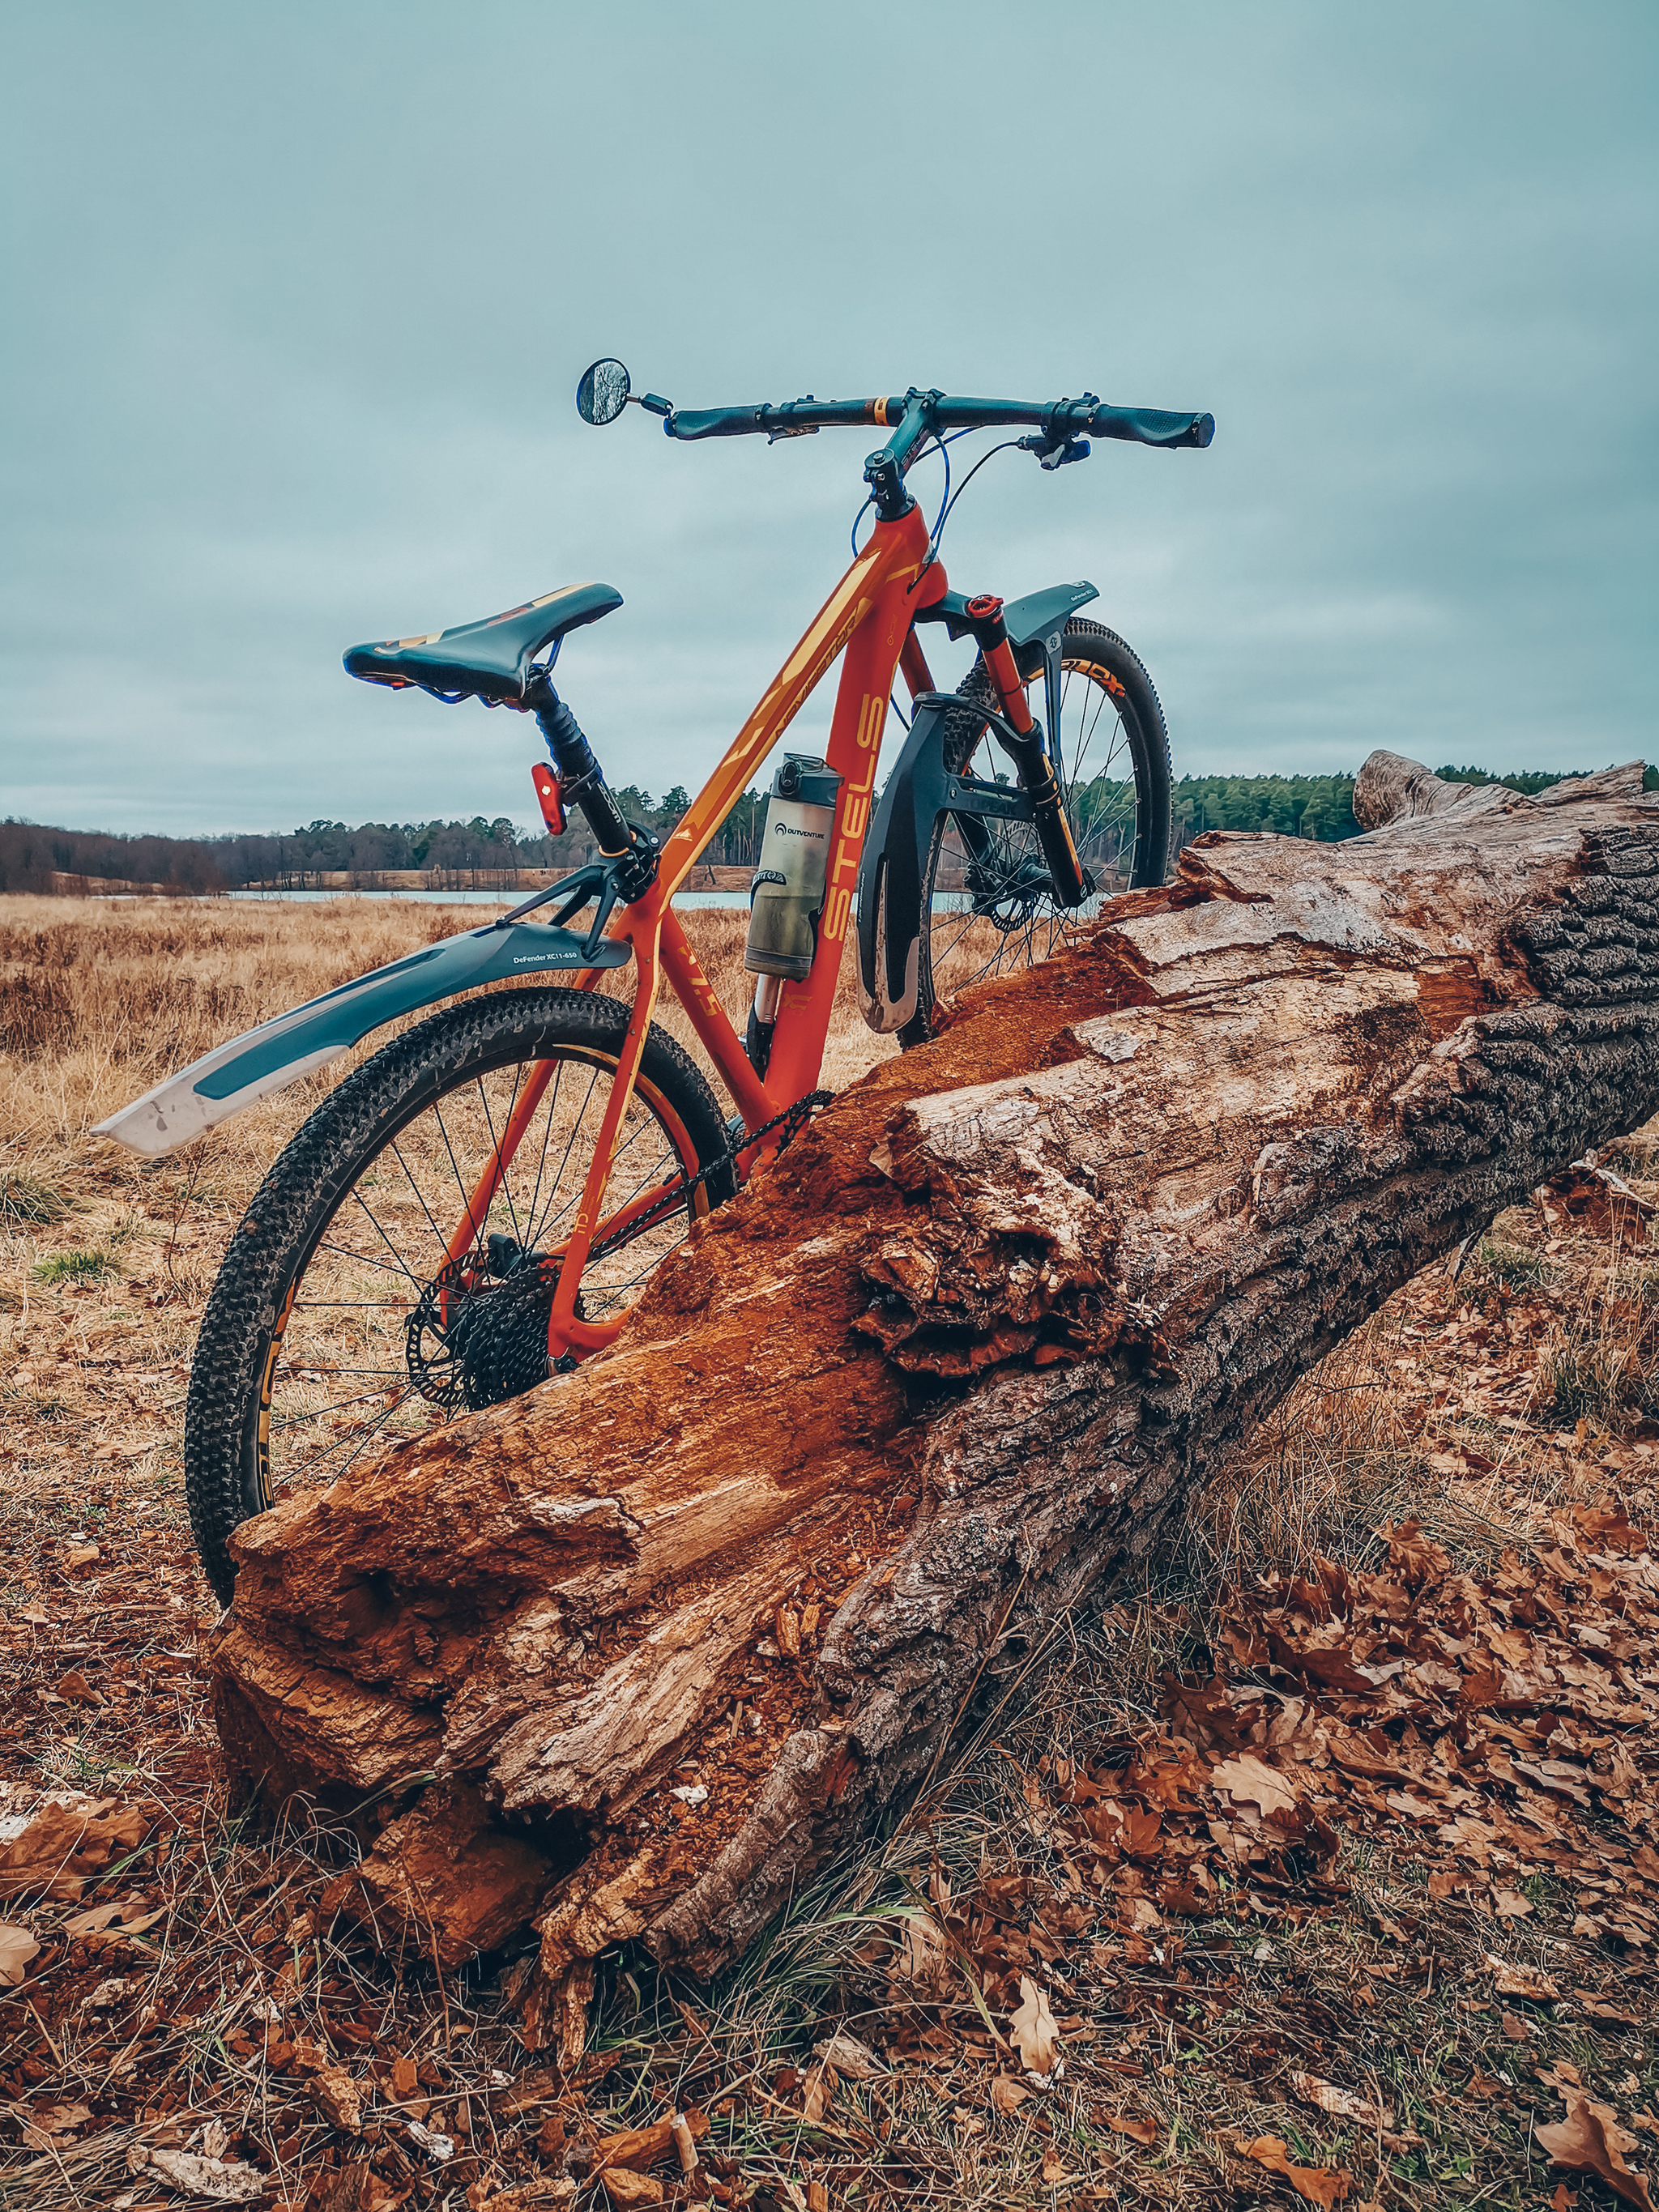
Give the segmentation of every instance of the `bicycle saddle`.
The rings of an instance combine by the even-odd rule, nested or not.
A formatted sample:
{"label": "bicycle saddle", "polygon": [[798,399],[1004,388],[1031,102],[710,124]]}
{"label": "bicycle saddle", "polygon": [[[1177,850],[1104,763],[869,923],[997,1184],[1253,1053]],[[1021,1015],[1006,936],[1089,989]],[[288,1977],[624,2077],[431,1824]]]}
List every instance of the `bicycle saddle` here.
{"label": "bicycle saddle", "polygon": [[489,701],[518,700],[524,696],[532,663],[550,644],[555,652],[566,632],[595,621],[623,604],[622,595],[609,585],[590,583],[568,586],[487,619],[426,635],[356,646],[343,656],[346,671],[360,678],[395,687],[416,686],[447,696],[474,695]]}

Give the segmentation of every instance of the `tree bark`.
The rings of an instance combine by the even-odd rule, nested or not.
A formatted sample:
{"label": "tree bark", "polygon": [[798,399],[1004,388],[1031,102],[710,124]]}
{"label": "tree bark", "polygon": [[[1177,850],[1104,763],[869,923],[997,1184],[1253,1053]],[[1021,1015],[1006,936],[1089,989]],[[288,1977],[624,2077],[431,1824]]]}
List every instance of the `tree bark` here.
{"label": "tree bark", "polygon": [[1188,1498],[1308,1370],[1413,1274],[1564,1166],[1659,1109],[1659,799],[1643,796],[1640,765],[1559,785],[1540,797],[1443,783],[1413,763],[1379,753],[1362,770],[1354,807],[1370,833],[1340,845],[1213,833],[1187,851],[1170,886],[1122,897],[1042,967],[967,994],[933,1042],[866,1076],[661,1268],[621,1345],[569,1377],[386,1453],[321,1494],[292,1498],[239,1531],[237,1600],[215,1652],[218,1725],[234,1768],[278,1794],[300,1788],[389,1817],[343,1901],[454,1962],[533,1922],[541,1934],[530,2028],[575,2046],[592,1957],[620,1937],[705,1974],[746,1945],[802,1879],[933,1766],[996,1652],[1036,1635],[1124,1561],[1156,1546]]}

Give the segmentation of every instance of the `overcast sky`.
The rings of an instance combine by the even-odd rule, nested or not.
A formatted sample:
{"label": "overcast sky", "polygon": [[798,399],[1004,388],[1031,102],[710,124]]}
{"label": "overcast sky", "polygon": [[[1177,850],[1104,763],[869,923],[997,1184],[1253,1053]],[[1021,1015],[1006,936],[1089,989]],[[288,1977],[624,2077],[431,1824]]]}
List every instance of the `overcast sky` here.
{"label": "overcast sky", "polygon": [[0,313],[0,812],[76,826],[185,832],[458,815],[533,818],[526,721],[354,684],[339,666],[347,645],[475,619],[574,580],[612,582],[627,604],[566,647],[559,681],[617,783],[699,782],[843,566],[866,437],[677,447],[637,410],[597,433],[573,411],[579,371],[608,351],[682,405],[896,392],[912,383],[1043,399],[1089,388],[1118,402],[1213,410],[1214,447],[1170,454],[1115,445],[1052,477],[1018,453],[992,462],[953,517],[943,552],[954,584],[1006,594],[1083,576],[1153,672],[1182,771],[1352,770],[1378,744],[1438,763],[1567,769],[1659,754],[1655,366],[1659,358],[1659,9],[1651,0],[1492,4],[1049,4],[634,5],[178,5],[3,0],[3,312]]}

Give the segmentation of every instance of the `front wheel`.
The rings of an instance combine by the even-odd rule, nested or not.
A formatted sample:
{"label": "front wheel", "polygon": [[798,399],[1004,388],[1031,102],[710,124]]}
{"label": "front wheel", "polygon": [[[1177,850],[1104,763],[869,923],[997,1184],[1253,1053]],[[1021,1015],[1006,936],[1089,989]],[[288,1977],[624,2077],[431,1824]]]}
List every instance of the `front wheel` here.
{"label": "front wheel", "polygon": [[[270,1171],[233,1241],[205,1310],[187,1395],[184,1457],[192,1530],[210,1583],[228,1604],[236,1572],[226,1544],[232,1529],[292,1486],[319,1486],[341,1476],[371,1444],[410,1437],[453,1413],[508,1399],[547,1377],[547,1330],[562,1249],[582,1191],[630,1015],[626,1004],[594,994],[542,986],[495,993],[448,1007],[396,1039],[345,1080],[312,1115]],[[708,1169],[687,1195],[609,1239],[600,1234],[582,1277],[578,1316],[590,1323],[618,1319],[690,1224],[733,1188],[724,1125],[712,1091],[685,1052],[653,1026],[617,1141],[601,1218]],[[469,1205],[498,1153],[509,1157],[487,1209]]]}
{"label": "front wheel", "polygon": [[[1061,634],[1060,754],[1054,764],[1089,893],[1078,908],[1060,908],[1033,825],[945,815],[937,822],[922,879],[916,1013],[898,1034],[904,1048],[926,1041],[935,1003],[976,981],[1011,973],[1048,957],[1066,926],[1092,916],[1108,895],[1165,881],[1171,832],[1171,772],[1167,731],[1156,690],[1139,657],[1118,635],[1099,623],[1073,618]],[[982,660],[977,659],[958,690],[963,702],[945,737],[945,766],[952,774],[994,775],[984,720],[973,709],[993,704],[994,692]],[[1033,713],[1043,721],[1043,684],[1040,670],[1028,687]]]}

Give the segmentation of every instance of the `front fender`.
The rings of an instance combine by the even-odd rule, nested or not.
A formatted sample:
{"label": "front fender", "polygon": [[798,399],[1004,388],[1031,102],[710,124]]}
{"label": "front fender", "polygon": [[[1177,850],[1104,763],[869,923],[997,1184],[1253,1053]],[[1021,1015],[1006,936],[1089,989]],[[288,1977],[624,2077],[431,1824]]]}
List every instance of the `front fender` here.
{"label": "front fender", "polygon": [[1030,801],[1021,787],[950,772],[945,764],[945,744],[949,722],[963,704],[952,696],[925,694],[919,699],[906,744],[885,785],[865,845],[857,885],[857,988],[865,1021],[877,1033],[890,1034],[911,1021],[918,1002],[921,892],[936,823],[945,814],[990,822],[1031,820]]}
{"label": "front fender", "polygon": [[537,971],[614,968],[632,957],[628,944],[605,938],[590,951],[583,937],[544,923],[493,924],[442,941],[351,981],[222,1045],[96,1127],[96,1131],[147,1157],[160,1157],[338,1057],[377,1027],[465,990]]}

